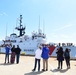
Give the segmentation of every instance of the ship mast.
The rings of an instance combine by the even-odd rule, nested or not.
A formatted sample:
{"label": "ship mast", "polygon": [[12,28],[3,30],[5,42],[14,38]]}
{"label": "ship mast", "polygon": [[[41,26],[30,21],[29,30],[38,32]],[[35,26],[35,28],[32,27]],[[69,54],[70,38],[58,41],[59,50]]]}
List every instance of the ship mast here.
{"label": "ship mast", "polygon": [[19,31],[19,37],[24,35],[25,33],[25,27],[23,27],[22,22],[22,15],[20,15],[20,21],[19,19],[20,23],[20,26],[15,28]]}
{"label": "ship mast", "polygon": [[41,33],[40,30],[40,15],[39,18],[39,25],[38,29],[39,27],[38,31],[39,35]]}

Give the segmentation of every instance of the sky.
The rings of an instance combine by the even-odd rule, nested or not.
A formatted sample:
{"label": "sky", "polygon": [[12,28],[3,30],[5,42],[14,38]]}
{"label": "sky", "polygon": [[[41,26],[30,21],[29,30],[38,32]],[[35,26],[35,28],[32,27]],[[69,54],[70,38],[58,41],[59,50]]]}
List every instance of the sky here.
{"label": "sky", "polygon": [[26,26],[26,31],[25,29],[26,35],[32,35],[30,34],[34,31],[37,32],[39,27],[39,16],[40,18],[40,29],[42,29],[42,33],[43,31],[46,35],[47,41],[49,42],[53,42],[57,43],[62,42],[60,43],[65,42],[65,43],[69,42],[76,43],[76,0],[0,0],[0,40],[1,40],[5,39],[5,35],[10,36],[13,32],[18,34],[18,31],[14,29],[19,24],[18,19],[20,15],[20,13],[23,17],[23,25]]}

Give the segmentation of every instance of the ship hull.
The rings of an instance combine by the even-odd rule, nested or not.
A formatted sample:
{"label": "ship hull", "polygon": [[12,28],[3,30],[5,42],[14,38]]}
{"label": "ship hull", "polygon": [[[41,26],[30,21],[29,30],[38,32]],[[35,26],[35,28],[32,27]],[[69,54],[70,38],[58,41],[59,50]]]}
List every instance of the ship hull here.
{"label": "ship hull", "polygon": [[[35,52],[38,47],[25,47],[21,46],[23,47],[20,46],[21,50],[21,54],[24,55],[35,55]],[[70,49],[70,56],[73,60],[74,59],[76,58],[76,47],[74,46],[63,46],[63,50],[64,52],[66,48]],[[50,52],[49,55],[55,57],[57,56],[56,53],[58,46],[50,46],[49,48]],[[5,53],[5,47],[1,47],[3,48],[0,48],[0,52],[3,53]],[[10,52],[11,54],[11,51]]]}

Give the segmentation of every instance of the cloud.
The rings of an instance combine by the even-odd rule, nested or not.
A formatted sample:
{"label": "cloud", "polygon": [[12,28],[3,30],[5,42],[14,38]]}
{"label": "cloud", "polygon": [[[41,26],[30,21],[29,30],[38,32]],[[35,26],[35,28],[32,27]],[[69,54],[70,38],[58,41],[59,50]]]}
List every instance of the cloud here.
{"label": "cloud", "polygon": [[4,37],[0,37],[0,41],[4,40]]}
{"label": "cloud", "polygon": [[9,16],[4,12],[2,13],[0,13],[0,16]]}
{"label": "cloud", "polygon": [[63,30],[67,28],[69,28],[73,26],[72,24],[68,24],[70,25],[66,25],[62,27],[56,29],[53,31],[58,31]]}
{"label": "cloud", "polygon": [[[66,38],[64,39],[72,38],[72,36],[65,34],[58,34],[54,33],[49,36],[52,36],[54,38]],[[69,38],[69,36],[70,36],[70,37]]]}

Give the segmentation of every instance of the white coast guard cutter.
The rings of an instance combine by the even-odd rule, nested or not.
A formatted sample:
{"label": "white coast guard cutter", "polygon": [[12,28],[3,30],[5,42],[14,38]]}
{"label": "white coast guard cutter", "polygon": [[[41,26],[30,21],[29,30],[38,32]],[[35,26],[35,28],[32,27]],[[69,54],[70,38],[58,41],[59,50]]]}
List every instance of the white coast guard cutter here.
{"label": "white coast guard cutter", "polygon": [[[39,28],[38,32],[33,32],[32,35],[33,36],[25,35],[25,27],[23,27],[22,22],[22,15],[20,15],[20,21],[19,19],[20,23],[19,27],[17,27],[15,28],[19,31],[19,35],[15,34],[17,33],[13,33],[9,36],[6,36],[5,40],[0,41],[0,51],[1,53],[5,53],[5,45],[9,44],[11,46],[16,45],[14,46],[19,45],[19,47],[20,47],[22,51],[21,50],[21,54],[28,55],[34,55],[35,53],[35,51],[38,47],[40,45],[46,42],[47,42],[46,39],[46,35],[43,33],[42,32]],[[62,46],[64,51],[66,48],[69,48],[71,51],[70,50],[71,58],[75,58],[76,56],[76,46],[75,46],[71,43],[64,43],[60,44],[59,42],[59,44],[53,43],[47,43],[51,46],[49,46],[50,51],[50,55],[52,56],[56,56],[56,51],[59,46]]]}

